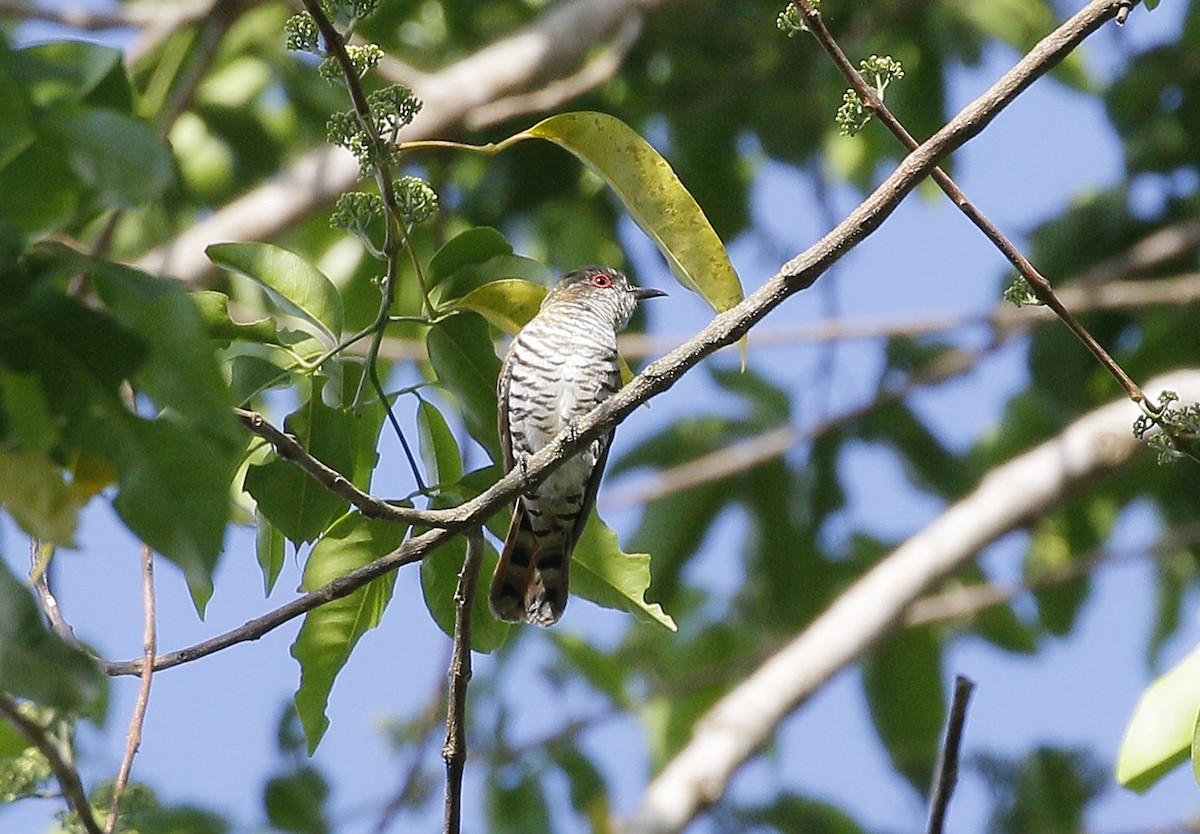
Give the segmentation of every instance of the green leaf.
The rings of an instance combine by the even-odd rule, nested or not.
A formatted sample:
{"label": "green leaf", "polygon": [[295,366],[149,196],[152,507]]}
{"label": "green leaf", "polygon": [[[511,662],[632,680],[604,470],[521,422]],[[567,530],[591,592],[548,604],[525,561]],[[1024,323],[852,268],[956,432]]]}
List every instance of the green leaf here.
{"label": "green leaf", "polygon": [[274,777],[268,781],[264,793],[264,802],[268,819],[274,829],[299,834],[327,834],[331,829],[326,814],[325,804],[329,794],[329,786],[321,774],[312,766],[303,766],[288,774]]}
{"label": "green leaf", "polygon": [[343,324],[342,301],[335,286],[323,273],[296,254],[280,247],[264,243],[228,243],[210,245],[206,250],[207,255],[216,265],[245,276],[264,288],[285,311],[312,325],[330,342],[336,342],[341,335]]}
{"label": "green leaf", "polygon": [[520,778],[512,784],[505,780],[493,777],[488,779],[485,803],[488,822],[487,830],[493,834],[539,834],[552,831],[546,798],[538,775],[528,768],[522,768]]}
{"label": "green leaf", "polygon": [[264,596],[270,595],[280,574],[286,558],[286,538],[256,507],[255,512],[256,538],[256,557],[263,575]]}
{"label": "green leaf", "polygon": [[200,290],[190,294],[200,315],[205,331],[209,337],[225,346],[234,341],[241,341],[268,344],[279,344],[279,336],[276,324],[271,318],[267,317],[248,322],[239,322],[234,320],[229,311],[229,297],[224,293],[208,290]]}
{"label": "green leaf", "polygon": [[440,309],[454,309],[463,297],[483,286],[499,281],[522,280],[544,289],[553,283],[554,277],[546,266],[532,259],[512,254],[490,256],[485,260],[462,265],[441,281],[435,293]]}
{"label": "green leaf", "polygon": [[0,214],[21,230],[31,235],[39,235],[57,230],[65,226],[74,218],[81,199],[82,184],[68,165],[64,149],[56,138],[45,136],[26,146],[22,152],[0,171]]}
{"label": "green leaf", "polygon": [[[245,488],[255,500],[261,513],[287,538],[297,544],[313,541],[336,519],[344,513],[349,505],[346,500],[333,494],[293,463],[276,458],[263,465],[250,465],[245,478]],[[284,428],[313,456],[349,479],[353,477],[354,460],[346,411],[330,408],[321,401],[318,381],[314,380],[313,389],[304,405],[285,419]]]}
{"label": "green leaf", "polygon": [[6,692],[17,697],[27,698],[45,706],[101,717],[106,697],[106,679],[91,658],[67,644],[44,627],[37,605],[32,595],[9,571],[6,565],[0,560],[0,651],[0,679]]}
{"label": "green leaf", "polygon": [[484,316],[487,320],[509,335],[514,335],[536,315],[547,292],[546,287],[521,279],[503,279],[484,284],[471,291],[453,304],[453,308],[473,311]]}
{"label": "green leaf", "polygon": [[863,834],[864,829],[842,810],[830,804],[794,794],[784,793],[763,806],[735,810],[737,821],[756,831],[762,826],[770,826],[772,830],[785,834]]}
{"label": "green leaf", "polygon": [[455,397],[469,432],[487,451],[494,462],[501,459],[498,429],[497,384],[501,364],[496,355],[486,322],[477,314],[461,311],[440,320],[427,333],[427,346],[430,362],[441,386]]}
{"label": "green leaf", "polygon": [[170,417],[148,420],[118,413],[98,414],[87,429],[94,439],[88,445],[117,466],[120,489],[113,506],[133,533],[184,571],[198,610],[202,612],[213,588],[211,579],[222,544],[228,517],[229,487],[232,472],[226,448]]}
{"label": "green leaf", "polygon": [[456,483],[463,477],[462,459],[458,444],[444,417],[432,403],[422,400],[418,410],[418,427],[421,454],[430,480],[436,485],[451,485]]}
{"label": "green leaf", "polygon": [[92,285],[118,322],[145,340],[150,347],[149,357],[133,378],[138,390],[149,395],[159,407],[172,409],[209,436],[220,440],[228,449],[224,464],[231,467],[244,442],[244,435],[231,411],[232,401],[228,386],[221,375],[213,347],[205,338],[202,318],[191,296],[174,282],[165,281],[134,269],[97,260],[92,262]]}
{"label": "green leaf", "polygon": [[[393,570],[350,594],[314,609],[307,614],[290,652],[300,664],[302,673],[300,686],[295,696],[296,709],[304,729],[310,755],[314,752],[328,726],[325,710],[335,677],[348,660],[354,647],[365,632],[377,625],[391,597],[396,575]],[[402,543],[407,526],[367,518],[352,512],[336,522],[315,545],[307,561],[301,588],[306,591],[316,590],[334,579],[389,553]]]}
{"label": "green leaf", "polygon": [[931,626],[899,630],[876,646],[862,663],[863,685],[873,723],[895,769],[903,775],[916,790],[924,794],[930,785],[946,711],[946,701],[943,689],[940,644]]}
{"label": "green leaf", "polygon": [[83,182],[97,191],[100,201],[109,208],[130,208],[150,201],[162,195],[174,180],[174,164],[166,144],[150,126],[130,116],[111,110],[96,108],[79,108],[59,116],[50,123],[50,129],[65,148],[69,164]]}
{"label": "green leaf", "polygon": [[585,527],[572,557],[570,572],[572,592],[601,606],[625,611],[676,632],[677,627],[672,617],[664,612],[660,604],[648,602],[644,597],[651,583],[650,555],[642,553],[628,554],[621,551],[615,533],[593,512]]}
{"label": "green leaf", "polygon": [[1185,760],[1192,748],[1198,712],[1200,712],[1200,648],[1195,648],[1174,667],[1151,683],[1140,697],[1126,728],[1117,757],[1116,776],[1118,782],[1131,790],[1143,792]]}
{"label": "green leaf", "polygon": [[21,87],[7,74],[0,73],[0,111],[6,115],[0,122],[0,171],[10,163],[35,141],[36,136],[33,127],[29,104]]}
{"label": "green leaf", "polygon": [[64,102],[79,104],[85,103],[112,108],[128,113],[132,110],[133,94],[124,66],[122,50],[82,41],[74,40],[43,44],[14,52],[0,49],[0,59],[9,71],[28,91],[33,103],[42,106]]}
{"label": "green leaf", "polygon": [[14,757],[19,755],[32,746],[28,740],[8,722],[0,720],[0,761]]}
{"label": "green leaf", "polygon": [[495,256],[512,254],[513,248],[503,234],[491,227],[472,227],[450,239],[430,259],[426,275],[427,284],[431,290],[439,285],[465,266],[483,262]]}
{"label": "green leaf", "polygon": [[[467,542],[464,536],[457,536],[436,549],[422,560],[420,574],[422,590],[426,605],[436,623],[447,636],[453,636],[456,613],[454,599],[460,573],[465,559]],[[498,561],[498,555],[494,547],[485,541],[483,557],[473,598],[471,648],[477,652],[490,653],[504,644],[510,629],[509,624],[498,621],[492,616],[487,604],[487,597],[491,577]]]}
{"label": "green leaf", "polygon": [[699,294],[719,313],[742,301],[743,292],[737,275],[719,238],[697,203],[662,156],[637,133],[614,116],[593,112],[577,112],[553,116],[530,128],[525,134],[555,143],[574,154],[605,181],[623,201],[631,217],[656,244],[679,283]]}
{"label": "green leaf", "polygon": [[4,431],[8,434],[10,442],[15,441],[18,446],[29,452],[47,452],[54,446],[59,434],[41,386],[41,382],[35,375],[12,373],[0,367],[0,398],[4,419]]}
{"label": "green leaf", "polygon": [[0,502],[27,534],[50,544],[73,547],[78,514],[82,502],[69,484],[65,482],[62,469],[40,453],[0,449]]}

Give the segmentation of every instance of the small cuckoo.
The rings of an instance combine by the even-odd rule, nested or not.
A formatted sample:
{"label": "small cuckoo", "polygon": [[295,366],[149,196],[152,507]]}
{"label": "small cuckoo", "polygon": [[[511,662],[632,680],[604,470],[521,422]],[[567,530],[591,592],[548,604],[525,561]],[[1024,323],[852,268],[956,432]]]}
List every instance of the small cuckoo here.
{"label": "small cuckoo", "polygon": [[[621,383],[615,334],[626,325],[639,300],[665,295],[663,291],[634,287],[620,271],[606,267],[588,267],[565,274],[548,293],[537,315],[516,336],[505,358],[499,379],[499,431],[506,470],[530,457],[619,389]],[[516,499],[512,520],[491,587],[489,605],[499,620],[550,626],[560,618],[567,604],[569,559],[593,507],[612,437],[611,431],[571,457],[541,483]]]}

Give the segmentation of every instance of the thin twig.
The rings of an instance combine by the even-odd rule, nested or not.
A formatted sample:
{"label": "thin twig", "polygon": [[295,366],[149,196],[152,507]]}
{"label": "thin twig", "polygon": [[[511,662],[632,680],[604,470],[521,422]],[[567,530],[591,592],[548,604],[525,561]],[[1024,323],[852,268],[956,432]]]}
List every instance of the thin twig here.
{"label": "thin twig", "polygon": [[385,397],[376,370],[380,348],[396,296],[399,268],[402,251],[407,252],[411,259],[425,312],[430,316],[434,314],[422,268],[397,199],[389,157],[391,152],[386,140],[377,131],[375,118],[355,67],[346,49],[343,37],[325,14],[318,0],[303,0],[304,7],[316,24],[327,50],[338,63],[361,128],[368,139],[369,155],[386,217],[383,253],[387,267],[380,286],[381,299],[377,315],[371,326],[372,333],[366,359],[366,372],[361,379],[354,398],[355,405],[359,404],[368,378],[375,387],[404,451],[416,484],[421,492],[425,492],[425,485],[406,438]]}
{"label": "thin twig", "polygon": [[76,649],[91,654],[79,641],[72,628],[63,615],[50,586],[49,560],[53,549],[51,545],[44,545],[36,539],[30,538],[31,581],[42,610],[55,634]]}
{"label": "thin twig", "polygon": [[[1047,280],[994,223],[973,205],[962,191],[939,166],[931,171],[932,179],[967,217],[971,220],[1014,266],[1029,284],[1037,298],[1058,316],[1121,386],[1132,401],[1141,406],[1154,408],[1141,389],[1124,370],[1062,303]],[[810,0],[793,0],[793,5],[803,17],[806,26],[867,106],[910,152],[916,150],[920,145],[889,110],[877,92],[858,72],[829,32]]]}
{"label": "thin twig", "polygon": [[477,529],[468,535],[466,554],[454,598],[456,606],[453,653],[448,675],[449,689],[445,742],[442,755],[446,765],[446,783],[444,825],[443,834],[459,834],[461,825],[461,806],[462,782],[467,752],[466,741],[466,705],[468,684],[471,678],[471,623],[475,586],[482,560],[483,548],[482,529]]}
{"label": "thin twig", "polygon": [[1008,603],[1024,593],[1031,593],[1060,585],[1090,574],[1100,568],[1118,565],[1148,556],[1158,561],[1173,553],[1200,543],[1200,524],[1192,524],[1166,531],[1155,545],[1149,549],[1142,547],[1123,550],[1097,550],[1074,558],[1065,566],[1021,581],[1005,584],[960,584],[915,600],[905,611],[904,621],[907,626],[970,620],[989,608]]}
{"label": "thin twig", "polygon": [[298,466],[314,478],[332,493],[347,500],[357,508],[364,516],[402,524],[417,524],[425,526],[436,526],[445,521],[444,513],[397,506],[372,496],[356,487],[349,479],[311,455],[295,437],[277,428],[257,412],[236,408],[235,414],[246,428],[270,442],[279,457]]}
{"label": "thin twig", "polygon": [[617,72],[642,30],[642,16],[636,13],[630,15],[621,26],[612,43],[598,55],[586,63],[574,74],[551,82],[541,89],[516,95],[483,105],[467,114],[466,125],[468,130],[477,131],[525,114],[551,111],[610,80]]}
{"label": "thin twig", "polygon": [[974,683],[965,676],[957,675],[944,740],[940,749],[931,790],[930,813],[926,834],[942,834],[949,803],[957,783],[959,756],[967,709]]}
{"label": "thin twig", "polygon": [[0,715],[9,721],[45,757],[61,787],[62,793],[70,808],[74,810],[87,834],[104,834],[97,822],[78,773],[68,754],[64,753],[43,727],[22,714],[16,701],[6,693],[0,692]]}
{"label": "thin twig", "polygon": [[156,610],[153,571],[153,549],[144,543],[141,547],[141,558],[144,616],[144,653],[140,684],[127,735],[126,749],[113,789],[112,800],[105,826],[105,834],[112,834],[116,827],[120,801],[130,778],[133,760],[140,746],[154,669],[153,660],[157,652]]}

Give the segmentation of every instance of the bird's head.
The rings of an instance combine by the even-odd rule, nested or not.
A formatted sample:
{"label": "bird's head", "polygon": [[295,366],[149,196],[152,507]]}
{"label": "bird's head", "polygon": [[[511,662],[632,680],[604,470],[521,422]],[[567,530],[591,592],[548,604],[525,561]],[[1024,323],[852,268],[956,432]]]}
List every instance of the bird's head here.
{"label": "bird's head", "polygon": [[624,274],[613,268],[605,266],[588,266],[565,274],[550,290],[543,303],[543,309],[557,304],[582,304],[590,308],[602,311],[612,317],[614,328],[618,330],[625,326],[640,300],[667,295],[663,290],[637,287],[630,282]]}

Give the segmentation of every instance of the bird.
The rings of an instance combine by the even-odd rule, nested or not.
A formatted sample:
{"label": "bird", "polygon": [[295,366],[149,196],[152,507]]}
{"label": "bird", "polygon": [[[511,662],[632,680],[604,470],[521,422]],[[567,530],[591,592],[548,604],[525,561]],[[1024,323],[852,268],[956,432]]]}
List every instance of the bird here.
{"label": "bird", "polygon": [[[498,380],[498,425],[505,471],[519,466],[619,389],[621,382],[616,336],[627,324],[639,301],[666,295],[662,290],[634,286],[621,271],[605,266],[588,266],[564,274],[548,292],[536,315],[519,331],[508,349]],[[567,603],[570,558],[593,507],[615,429],[577,452],[536,486],[516,497],[511,521],[490,589],[489,606],[495,618],[507,622],[526,622],[545,627],[559,621]]]}

